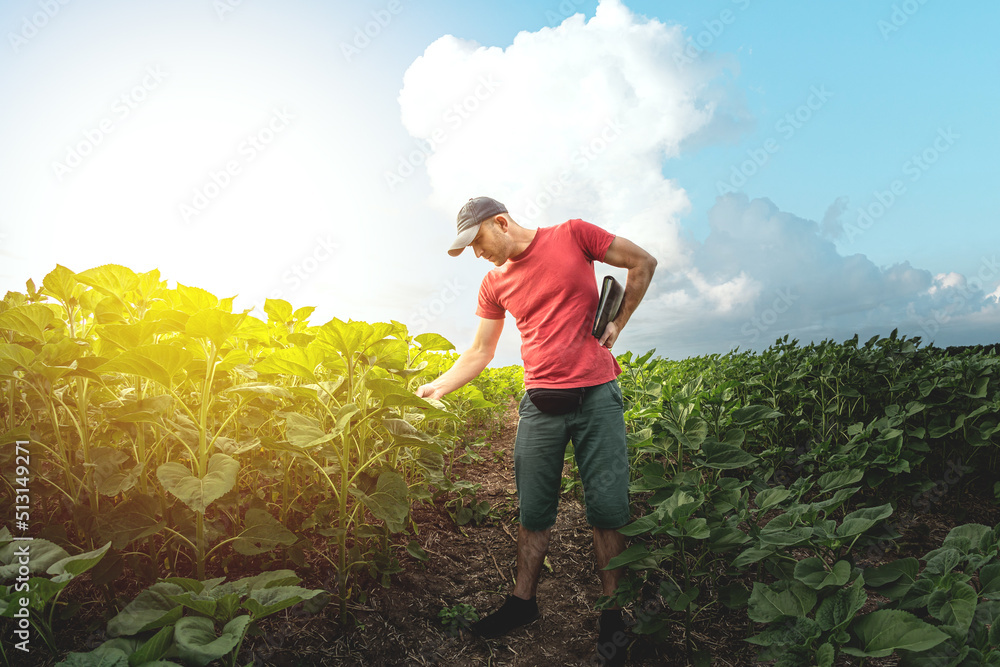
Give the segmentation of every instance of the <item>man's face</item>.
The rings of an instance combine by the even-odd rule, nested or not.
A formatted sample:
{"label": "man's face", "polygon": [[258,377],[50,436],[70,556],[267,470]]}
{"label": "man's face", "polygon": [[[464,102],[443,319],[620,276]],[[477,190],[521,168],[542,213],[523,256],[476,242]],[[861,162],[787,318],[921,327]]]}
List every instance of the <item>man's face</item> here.
{"label": "man's face", "polygon": [[501,224],[494,218],[483,222],[477,235],[471,245],[477,257],[483,257],[497,266],[502,266],[510,256],[514,245],[513,241],[502,228]]}

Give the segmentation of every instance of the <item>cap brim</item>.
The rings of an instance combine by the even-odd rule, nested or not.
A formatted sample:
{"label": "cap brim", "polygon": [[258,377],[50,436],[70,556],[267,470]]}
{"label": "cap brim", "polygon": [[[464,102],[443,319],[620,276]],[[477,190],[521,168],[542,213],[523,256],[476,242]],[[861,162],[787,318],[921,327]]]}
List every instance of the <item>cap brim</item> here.
{"label": "cap brim", "polygon": [[481,225],[475,225],[475,226],[465,230],[459,234],[454,242],[448,251],[448,254],[452,256],[459,256],[465,248],[472,243],[479,231]]}

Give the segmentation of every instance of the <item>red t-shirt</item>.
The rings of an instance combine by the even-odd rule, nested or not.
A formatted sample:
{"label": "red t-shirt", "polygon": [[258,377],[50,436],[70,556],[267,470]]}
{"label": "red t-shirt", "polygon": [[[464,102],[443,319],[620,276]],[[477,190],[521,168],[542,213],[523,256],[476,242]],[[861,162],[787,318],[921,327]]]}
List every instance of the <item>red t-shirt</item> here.
{"label": "red t-shirt", "polygon": [[504,319],[506,310],[513,315],[522,340],[521,350],[526,388],[567,388],[593,386],[609,382],[622,372],[611,351],[600,344],[591,332],[599,298],[593,261],[602,261],[615,236],[597,226],[577,218],[552,227],[538,228],[533,239],[524,251],[488,273],[481,283],[476,314],[486,319]]}

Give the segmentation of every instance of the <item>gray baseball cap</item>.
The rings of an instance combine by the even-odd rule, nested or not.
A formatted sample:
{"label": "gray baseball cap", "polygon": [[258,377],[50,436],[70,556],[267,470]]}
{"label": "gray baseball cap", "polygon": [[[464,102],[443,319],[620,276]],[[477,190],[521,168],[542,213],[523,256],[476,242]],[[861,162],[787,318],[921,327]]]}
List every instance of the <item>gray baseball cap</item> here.
{"label": "gray baseball cap", "polygon": [[457,225],[458,235],[448,252],[450,256],[458,256],[475,238],[483,221],[501,213],[508,213],[507,208],[501,203],[489,197],[476,197],[469,200],[460,210],[457,217]]}

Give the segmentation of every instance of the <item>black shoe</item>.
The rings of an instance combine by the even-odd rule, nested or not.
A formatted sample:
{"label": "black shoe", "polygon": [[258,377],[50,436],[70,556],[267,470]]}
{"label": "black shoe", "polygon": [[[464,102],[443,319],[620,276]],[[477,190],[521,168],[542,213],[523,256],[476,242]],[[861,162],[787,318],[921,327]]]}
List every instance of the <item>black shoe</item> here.
{"label": "black shoe", "polygon": [[626,627],[623,619],[621,610],[608,610],[602,611],[599,626],[599,633],[597,645],[597,652],[602,660],[599,664],[605,667],[620,667],[625,664],[626,652],[629,641],[625,631]]}
{"label": "black shoe", "polygon": [[475,635],[485,638],[495,638],[503,635],[518,627],[528,624],[539,618],[539,612],[535,597],[526,600],[512,595],[508,595],[503,605],[495,612],[471,625],[470,629]]}

